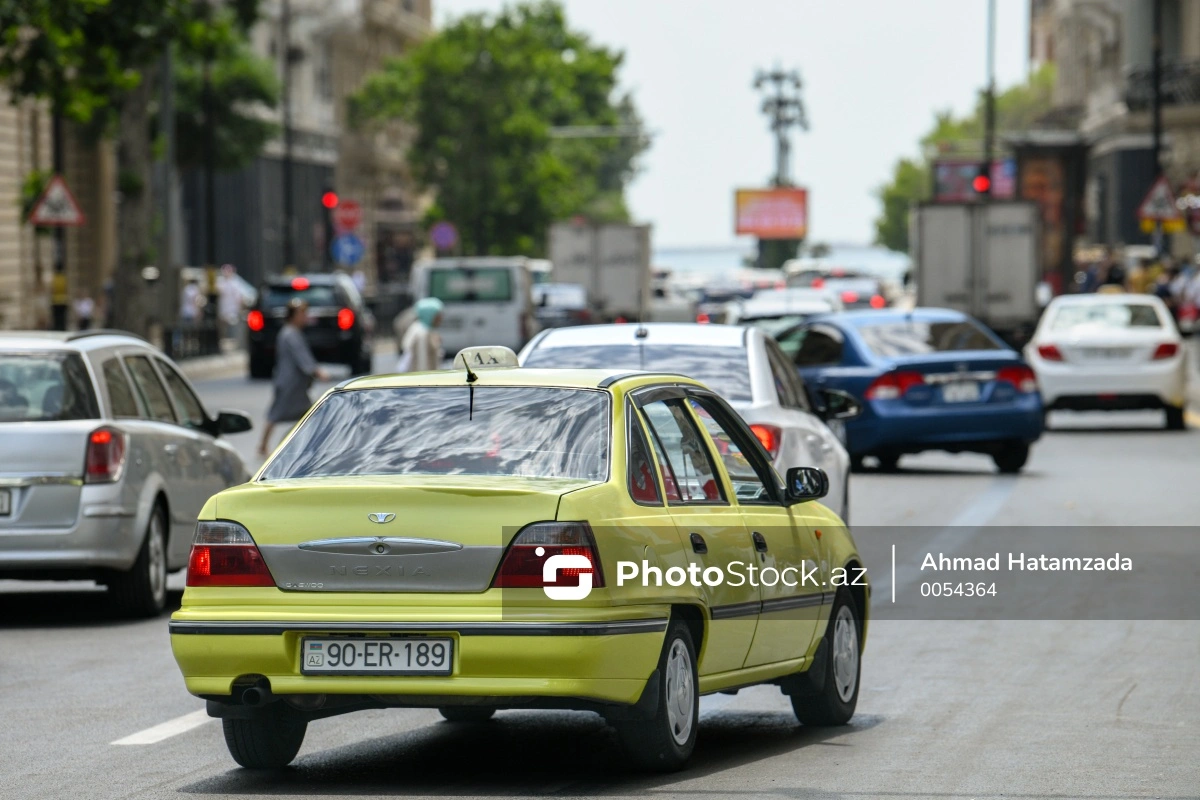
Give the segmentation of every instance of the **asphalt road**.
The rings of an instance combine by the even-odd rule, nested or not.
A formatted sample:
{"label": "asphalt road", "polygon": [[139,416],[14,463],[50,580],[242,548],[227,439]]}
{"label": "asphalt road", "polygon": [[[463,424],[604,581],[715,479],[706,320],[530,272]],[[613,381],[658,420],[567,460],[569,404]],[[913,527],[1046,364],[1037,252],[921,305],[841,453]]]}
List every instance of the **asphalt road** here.
{"label": "asphalt road", "polygon": [[[371,711],[314,722],[294,767],[281,774],[260,777],[236,768],[226,752],[219,724],[204,717],[201,702],[187,694],[171,656],[164,620],[127,623],[110,618],[100,595],[83,585],[7,585],[0,602],[0,798],[144,798],[288,796],[369,797],[506,797],[545,796],[755,798],[1175,798],[1200,796],[1200,625],[1198,621],[958,621],[878,620],[872,624],[864,661],[858,713],[849,727],[831,730],[803,729],[776,688],[762,687],[704,699],[699,744],[688,771],[648,778],[624,767],[614,736],[596,716],[585,713],[508,711],[483,726],[444,723],[435,711]],[[861,539],[886,536],[884,526],[904,526],[931,547],[971,538],[983,525],[1127,525],[1131,539],[1145,525],[1195,525],[1200,518],[1200,431],[1160,432],[1160,414],[1133,414],[1058,416],[1020,477],[997,476],[987,458],[933,454],[906,459],[896,474],[865,473],[852,478],[852,517]],[[237,378],[197,384],[209,406],[242,408],[260,418],[267,404],[267,386]],[[889,564],[870,564],[879,604],[890,594]],[[255,433],[236,441],[252,465]],[[1178,559],[1196,558],[1197,548],[1182,547]]]}

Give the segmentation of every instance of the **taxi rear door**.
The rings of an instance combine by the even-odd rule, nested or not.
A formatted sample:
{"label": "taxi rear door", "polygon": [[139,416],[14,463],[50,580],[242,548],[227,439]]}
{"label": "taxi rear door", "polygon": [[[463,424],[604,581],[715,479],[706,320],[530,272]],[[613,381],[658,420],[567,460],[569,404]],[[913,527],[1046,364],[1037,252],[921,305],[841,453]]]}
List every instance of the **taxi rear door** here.
{"label": "taxi rear door", "polygon": [[760,605],[759,588],[750,581],[745,571],[755,560],[751,536],[740,513],[717,474],[708,440],[699,430],[689,410],[682,389],[658,387],[635,395],[635,401],[644,417],[662,480],[669,512],[685,543],[690,563],[696,565],[701,575],[706,568],[719,567],[724,578],[713,586],[702,580],[700,590],[711,612],[711,622],[699,657],[698,672],[704,676],[742,668],[755,634]]}

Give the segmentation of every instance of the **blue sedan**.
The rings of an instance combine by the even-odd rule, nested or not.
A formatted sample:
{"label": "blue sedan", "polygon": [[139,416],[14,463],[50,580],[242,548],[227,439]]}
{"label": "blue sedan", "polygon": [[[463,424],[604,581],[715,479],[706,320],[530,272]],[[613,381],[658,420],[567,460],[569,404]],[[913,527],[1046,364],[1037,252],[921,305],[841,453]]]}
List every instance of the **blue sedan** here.
{"label": "blue sedan", "polygon": [[862,414],[845,421],[847,445],[854,467],[861,467],[864,456],[875,456],[883,470],[894,470],[901,455],[929,450],[989,453],[1001,472],[1018,473],[1027,461],[1030,446],[1043,431],[1043,409],[1034,374],[1020,356],[975,319],[952,310],[919,308],[911,311],[868,310],[816,316],[776,337],[809,386],[846,391],[862,404]]}

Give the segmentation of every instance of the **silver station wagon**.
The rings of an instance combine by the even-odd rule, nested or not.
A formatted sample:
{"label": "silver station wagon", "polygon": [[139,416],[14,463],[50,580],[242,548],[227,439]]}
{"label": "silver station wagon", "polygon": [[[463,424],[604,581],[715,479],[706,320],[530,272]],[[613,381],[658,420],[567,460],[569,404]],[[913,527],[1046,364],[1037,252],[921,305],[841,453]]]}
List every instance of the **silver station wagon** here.
{"label": "silver station wagon", "polygon": [[218,437],[251,429],[250,419],[237,411],[210,415],[172,361],[141,339],[125,333],[99,330],[76,333],[0,333],[0,578],[37,579],[93,579],[107,586],[120,610],[132,615],[154,615],[166,606],[166,572],[186,566],[197,515],[209,496],[249,479],[246,467],[233,447]]}

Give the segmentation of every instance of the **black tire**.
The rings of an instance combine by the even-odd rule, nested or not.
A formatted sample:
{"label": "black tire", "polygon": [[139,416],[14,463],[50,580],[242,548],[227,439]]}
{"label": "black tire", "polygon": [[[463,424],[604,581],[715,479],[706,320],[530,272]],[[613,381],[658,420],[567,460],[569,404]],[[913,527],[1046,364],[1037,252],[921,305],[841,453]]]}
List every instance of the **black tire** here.
{"label": "black tire", "polygon": [[1050,409],[1046,408],[1043,408],[1042,413],[1042,418],[1043,432],[1048,432],[1051,430],[1050,421]]}
{"label": "black tire", "polygon": [[356,376],[361,375],[370,375],[373,371],[373,358],[369,355],[364,355],[350,365],[351,374]]}
{"label": "black tire", "polygon": [[277,713],[268,711],[248,719],[238,719],[226,718],[222,720],[225,740],[230,754],[239,765],[247,769],[262,770],[282,769],[294,759],[302,744],[306,733],[307,721],[288,719]]}
{"label": "black tire", "polygon": [[137,558],[130,571],[114,575],[108,582],[108,592],[117,610],[124,615],[135,617],[151,617],[160,615],[166,607],[167,543],[166,513],[162,504],[157,502],[151,513]]}
{"label": "black tire", "polygon": [[1176,431],[1186,430],[1185,411],[1183,407],[1166,406],[1165,411],[1165,426],[1167,430]]}
{"label": "black tire", "polygon": [[864,469],[864,456],[860,455],[850,455],[850,471],[853,473],[861,473]]}
{"label": "black tire", "polygon": [[1001,473],[1010,474],[1019,473],[1026,463],[1029,455],[1029,444],[1018,442],[1004,445],[1001,449],[992,456],[994,463]]}
{"label": "black tire", "polygon": [[630,762],[639,769],[658,772],[676,771],[684,766],[694,750],[698,731],[699,699],[695,649],[689,629],[681,620],[676,619],[668,626],[658,667],[658,700],[652,718],[639,720],[622,720],[615,723],[621,743]]}
{"label": "black tire", "polygon": [[480,723],[490,720],[496,712],[495,708],[483,706],[448,706],[438,708],[439,713],[448,721],[458,723]]}
{"label": "black tire", "polygon": [[[791,699],[793,710],[798,720],[806,726],[827,727],[844,725],[852,718],[856,710],[861,672],[862,617],[849,590],[842,586],[837,592],[824,638],[823,684],[807,692],[792,694]],[[838,639],[849,635],[852,639]],[[852,646],[852,665],[851,650],[845,649]]]}
{"label": "black tire", "polygon": [[257,356],[251,355],[249,361],[249,377],[252,379],[269,379],[273,377],[274,363],[264,356]]}
{"label": "black tire", "polygon": [[887,472],[893,472],[897,471],[900,458],[899,454],[880,454],[876,456],[878,462],[880,471]]}

